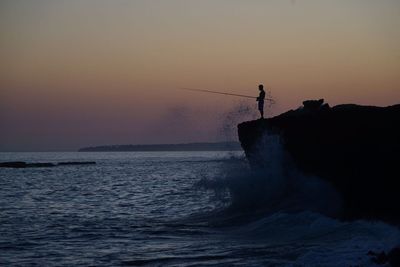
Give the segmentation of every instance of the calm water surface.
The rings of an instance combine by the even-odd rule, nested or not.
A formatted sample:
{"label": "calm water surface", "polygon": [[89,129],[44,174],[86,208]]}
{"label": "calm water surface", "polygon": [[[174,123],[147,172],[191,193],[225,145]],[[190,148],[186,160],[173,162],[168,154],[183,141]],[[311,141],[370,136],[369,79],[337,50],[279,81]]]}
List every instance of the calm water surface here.
{"label": "calm water surface", "polygon": [[371,249],[388,249],[400,240],[399,229],[380,222],[359,222],[345,223],[305,210],[301,212],[290,213],[280,210],[263,215],[237,214],[229,208],[229,194],[219,195],[198,185],[200,180],[211,179],[218,180],[227,170],[246,163],[231,157],[242,157],[240,152],[143,152],[77,153],[67,152],[63,153],[0,153],[0,161],[52,162],[69,161],[96,161],[97,165],[79,166],[62,166],[50,168],[0,169],[0,266],[214,266],[348,266],[358,264],[365,266],[372,265],[365,253]]}

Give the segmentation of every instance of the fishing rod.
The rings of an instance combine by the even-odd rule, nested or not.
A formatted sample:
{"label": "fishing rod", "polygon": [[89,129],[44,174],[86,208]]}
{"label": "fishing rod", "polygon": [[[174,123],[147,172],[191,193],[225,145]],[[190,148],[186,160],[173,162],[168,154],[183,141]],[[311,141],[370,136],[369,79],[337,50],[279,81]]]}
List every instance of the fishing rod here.
{"label": "fishing rod", "polygon": [[[256,99],[257,97],[247,95],[237,94],[222,92],[218,91],[214,91],[202,89],[188,88],[179,88],[182,90],[192,91],[201,92],[210,93],[226,95],[242,97]],[[270,101],[274,101],[274,100],[270,98],[266,98],[266,100]]]}

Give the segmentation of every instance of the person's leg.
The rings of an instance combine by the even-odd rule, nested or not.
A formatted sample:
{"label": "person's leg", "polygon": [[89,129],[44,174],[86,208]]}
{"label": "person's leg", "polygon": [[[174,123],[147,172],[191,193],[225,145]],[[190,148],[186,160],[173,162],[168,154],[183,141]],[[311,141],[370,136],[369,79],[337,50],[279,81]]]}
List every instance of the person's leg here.
{"label": "person's leg", "polygon": [[264,113],[263,109],[264,107],[264,103],[260,101],[258,104],[258,108],[262,119],[263,117],[264,119]]}

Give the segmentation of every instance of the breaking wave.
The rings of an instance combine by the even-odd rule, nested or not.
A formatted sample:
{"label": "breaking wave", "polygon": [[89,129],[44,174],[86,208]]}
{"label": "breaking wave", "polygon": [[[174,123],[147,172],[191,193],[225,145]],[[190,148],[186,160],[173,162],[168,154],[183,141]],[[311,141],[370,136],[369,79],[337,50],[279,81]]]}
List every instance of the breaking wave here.
{"label": "breaking wave", "polygon": [[388,251],[400,243],[400,232],[398,228],[381,222],[374,222],[361,220],[350,222],[343,222],[335,218],[340,215],[341,207],[341,200],[338,194],[330,184],[314,176],[306,175],[299,171],[290,157],[284,150],[281,142],[278,136],[270,135],[265,137],[263,146],[265,150],[264,167],[257,169],[251,168],[244,158],[232,158],[224,161],[218,175],[211,178],[204,178],[199,181],[197,186],[213,191],[217,201],[225,204],[224,207],[201,217],[210,225],[221,229],[226,239],[240,240],[240,242],[252,244],[247,252],[252,257],[265,258],[265,262],[272,263],[276,257],[285,259],[287,264],[280,260],[277,265],[290,266],[376,266],[367,254],[368,251]]}
{"label": "breaking wave", "polygon": [[341,203],[339,195],[328,183],[314,176],[305,175],[297,169],[289,156],[284,150],[281,142],[278,136],[274,135],[269,135],[264,138],[263,149],[266,149],[263,160],[263,168],[250,168],[245,159],[231,159],[224,162],[217,176],[212,178],[204,178],[197,184],[202,187],[214,191],[216,196],[222,201],[226,203],[227,212],[241,214],[245,213],[250,214],[271,214],[277,212],[292,212],[311,211],[334,217],[340,213],[340,209]]}

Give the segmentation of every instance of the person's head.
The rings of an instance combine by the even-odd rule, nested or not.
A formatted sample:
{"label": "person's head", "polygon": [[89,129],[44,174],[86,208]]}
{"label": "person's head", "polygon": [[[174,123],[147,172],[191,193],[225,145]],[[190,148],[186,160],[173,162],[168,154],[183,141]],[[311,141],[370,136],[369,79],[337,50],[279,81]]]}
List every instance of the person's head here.
{"label": "person's head", "polygon": [[262,91],[264,87],[263,84],[259,84],[258,88],[259,88],[260,91]]}

